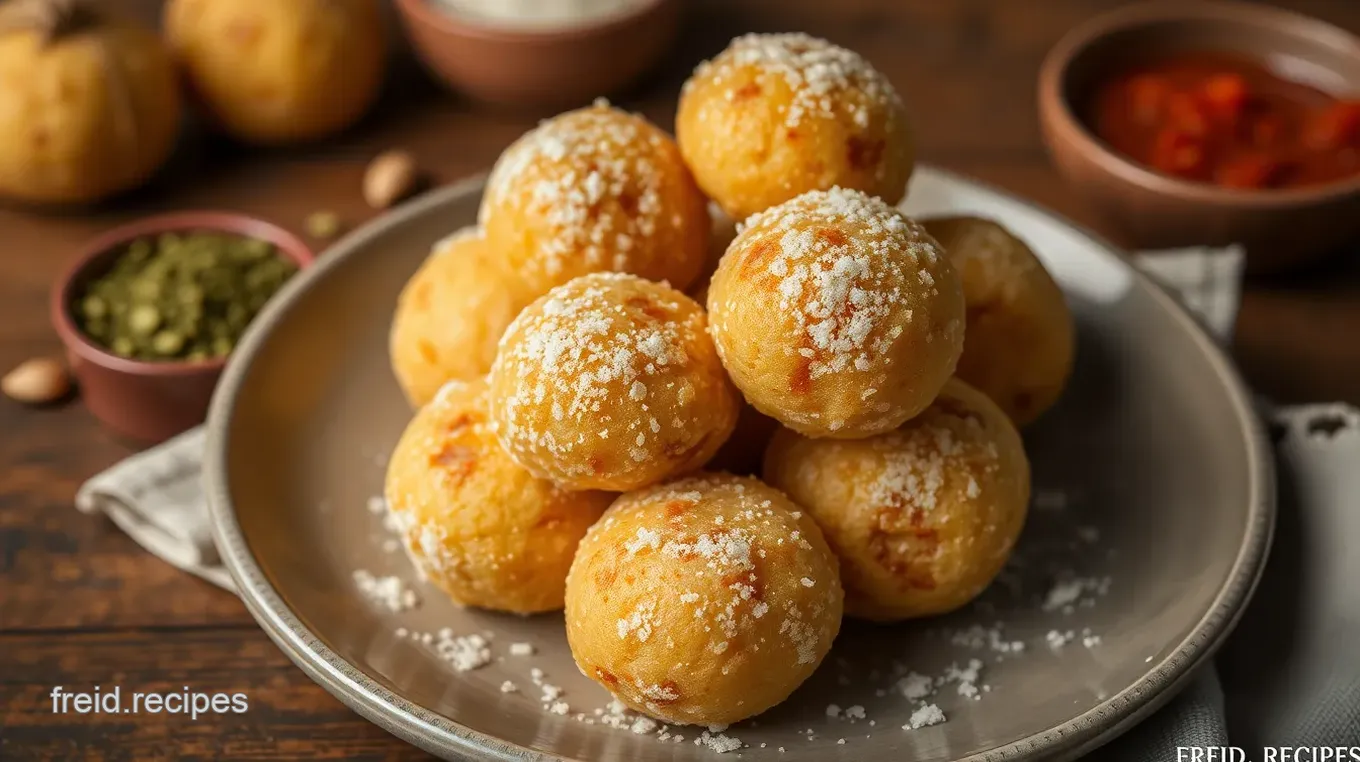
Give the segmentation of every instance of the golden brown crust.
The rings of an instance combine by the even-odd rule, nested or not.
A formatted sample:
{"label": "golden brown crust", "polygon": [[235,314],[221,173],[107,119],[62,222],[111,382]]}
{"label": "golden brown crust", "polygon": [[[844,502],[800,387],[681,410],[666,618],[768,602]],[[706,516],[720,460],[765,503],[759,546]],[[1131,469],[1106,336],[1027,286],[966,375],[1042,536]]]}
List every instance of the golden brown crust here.
{"label": "golden brown crust", "polygon": [[755,715],[782,701],[817,668],[839,630],[843,598],[835,559],[813,521],[783,494],[753,478],[706,474],[623,495],[587,534],[569,573],[566,620],[569,644],[579,668],[630,707],[669,722],[701,724],[730,723]]}
{"label": "golden brown crust", "polygon": [[858,54],[803,34],[752,34],[737,38],[719,56],[700,65],[683,89],[676,122],[679,145],[704,192],[738,221],[809,191],[838,186],[862,190],[894,204],[902,198],[913,166],[914,149],[905,107],[891,84]]}
{"label": "golden brown crust", "polygon": [[640,117],[599,104],[551,118],[519,139],[502,154],[489,178],[479,217],[492,244],[525,279],[543,291],[584,274],[603,271],[627,272],[685,289],[695,281],[704,265],[708,243],[707,203],[697,187],[672,138]]}
{"label": "golden brown crust", "polygon": [[887,621],[947,613],[969,602],[987,586],[1004,565],[1023,526],[1030,493],[1029,467],[1020,437],[1006,415],[983,394],[954,379],[927,410],[897,430],[867,439],[852,441],[807,439],[785,429],[777,432],[766,455],[764,477],[810,511],[840,559],[848,615]]}
{"label": "golden brown crust", "polygon": [[1020,427],[1032,422],[1059,399],[1074,365],[1075,327],[1062,291],[1031,249],[997,222],[981,218],[962,216],[922,220],[922,224],[944,247],[959,274],[966,302],[967,324],[964,349],[956,374],[989,395]]}
{"label": "golden brown crust", "polygon": [[566,575],[580,538],[611,502],[613,495],[602,492],[570,492],[536,478],[514,463],[501,449],[488,424],[485,381],[449,382],[411,421],[390,458],[385,487],[386,500],[415,566],[458,604],[525,614],[562,607]]}
{"label": "golden brown crust", "polygon": [[926,407],[953,372],[963,339],[963,299],[952,265],[921,227],[885,203],[854,190],[813,191],[751,218],[728,250],[708,289],[710,331],[727,370],[750,404],[785,425],[813,437],[857,438],[891,430]]}
{"label": "golden brown crust", "polygon": [[431,400],[446,381],[458,379],[467,381],[484,377],[495,358],[500,337],[519,311],[533,300],[533,294],[489,247],[478,228],[466,228],[437,243],[429,256],[404,287],[398,301],[389,337],[389,351],[394,374],[408,399],[417,408]]}
{"label": "golden brown crust", "polygon": [[524,310],[507,331],[491,373],[492,409],[501,443],[515,460],[534,473],[571,488],[636,489],[703,466],[727,439],[735,424],[740,398],[724,373],[706,329],[706,316],[698,304],[677,290],[630,275],[599,273],[578,278],[554,290]]}

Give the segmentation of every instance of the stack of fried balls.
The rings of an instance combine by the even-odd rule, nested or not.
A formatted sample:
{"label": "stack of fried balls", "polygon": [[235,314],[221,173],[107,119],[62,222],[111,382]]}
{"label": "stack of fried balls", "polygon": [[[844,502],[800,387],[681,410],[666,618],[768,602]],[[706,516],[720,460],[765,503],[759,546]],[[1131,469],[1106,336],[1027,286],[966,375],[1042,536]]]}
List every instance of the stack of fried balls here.
{"label": "stack of fried balls", "polygon": [[477,225],[441,241],[401,293],[389,340],[395,376],[417,412],[390,458],[385,494],[415,565],[457,604],[526,615],[565,608],[566,633],[579,669],[632,709],[671,723],[726,724],[757,714],[783,701],[820,665],[847,615],[884,623],[938,615],[962,607],[985,589],[1005,564],[1024,522],[1030,491],[1029,463],[1017,430],[1057,401],[1073,363],[1073,323],[1061,291],[1029,248],[997,223],[973,217],[914,221],[897,210],[913,168],[914,150],[905,104],[888,81],[857,54],[804,34],[746,35],[694,71],[680,98],[675,138],[641,118],[601,103],[547,120],[505,150],[489,178]]}

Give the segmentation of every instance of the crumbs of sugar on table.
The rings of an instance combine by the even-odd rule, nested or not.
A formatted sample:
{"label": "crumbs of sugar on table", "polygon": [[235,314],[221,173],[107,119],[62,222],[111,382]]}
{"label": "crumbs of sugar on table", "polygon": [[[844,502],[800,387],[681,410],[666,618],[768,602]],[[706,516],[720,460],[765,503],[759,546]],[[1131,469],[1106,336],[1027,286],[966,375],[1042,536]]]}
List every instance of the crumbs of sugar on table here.
{"label": "crumbs of sugar on table", "polygon": [[1041,608],[1047,612],[1059,611],[1066,615],[1073,613],[1077,605],[1088,607],[1094,604],[1094,598],[1103,596],[1108,592],[1111,582],[1109,577],[1068,577],[1058,579],[1045,595]]}
{"label": "crumbs of sugar on table", "polygon": [[903,730],[914,730],[939,724],[946,722],[946,717],[936,704],[927,704],[915,710],[910,717],[908,723],[903,726]]}
{"label": "crumbs of sugar on table", "polygon": [[694,744],[706,747],[718,753],[724,753],[737,750],[743,747],[743,742],[736,738],[719,733],[714,733],[705,729],[700,736],[694,740]]}
{"label": "crumbs of sugar on table", "polygon": [[501,683],[500,688],[500,693],[514,693],[518,692],[518,687],[511,680],[506,680]]}
{"label": "crumbs of sugar on table", "polygon": [[999,623],[990,627],[986,627],[976,624],[964,629],[951,631],[949,637],[951,644],[976,650],[986,648],[1001,654],[1016,654],[1024,652],[1026,647],[1025,643],[1021,640],[1008,639],[1004,635],[1002,627]]}
{"label": "crumbs of sugar on table", "polygon": [[408,587],[403,580],[394,575],[377,577],[367,570],[361,569],[354,571],[352,575],[356,587],[368,600],[393,613],[400,612],[417,607],[420,602],[414,590]]}
{"label": "crumbs of sugar on table", "polygon": [[488,639],[480,634],[455,636],[446,627],[439,631],[434,647],[437,654],[458,672],[465,672],[480,668],[492,662]]}
{"label": "crumbs of sugar on table", "polygon": [[931,678],[915,672],[911,672],[897,681],[896,686],[899,692],[908,699],[913,701],[923,699],[930,695],[934,692],[934,686]]}
{"label": "crumbs of sugar on table", "polygon": [[535,654],[535,649],[532,644],[525,642],[516,642],[509,645],[509,653],[513,656],[531,656]]}

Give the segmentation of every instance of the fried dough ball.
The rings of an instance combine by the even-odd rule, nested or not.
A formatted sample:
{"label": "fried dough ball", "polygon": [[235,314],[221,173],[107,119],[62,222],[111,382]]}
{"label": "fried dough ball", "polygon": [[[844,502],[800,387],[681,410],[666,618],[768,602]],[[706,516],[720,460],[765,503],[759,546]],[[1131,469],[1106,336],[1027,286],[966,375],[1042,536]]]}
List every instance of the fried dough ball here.
{"label": "fried dough ball", "polygon": [[602,492],[569,492],[533,476],[509,459],[496,441],[487,418],[486,381],[449,381],[429,404],[417,412],[394,449],[388,467],[385,489],[386,502],[414,565],[457,604],[524,614],[562,608],[566,576],[579,540],[616,496]]}
{"label": "fried dough ball", "polygon": [[599,273],[581,277],[556,288],[524,310],[508,329],[490,375],[492,413],[501,443],[514,459],[534,474],[572,489],[634,490],[697,468],[707,462],[729,436],[736,421],[740,397],[727,379],[707,332],[705,311],[691,299],[670,287],[625,274]]}
{"label": "fried dough ball", "polygon": [[705,474],[623,495],[586,535],[572,564],[567,583],[566,622],[568,641],[580,672],[603,685],[625,705],[670,723],[730,724],[759,713],[783,701],[817,668],[839,631],[844,600],[835,559],[814,522],[783,494],[753,478]]}
{"label": "fried dough ball", "polygon": [[766,455],[764,477],[811,513],[840,560],[848,615],[878,621],[891,621],[946,613],[964,605],[981,593],[1004,566],[1024,524],[1030,493],[1030,470],[1019,434],[1005,413],[982,393],[954,379],[927,410],[894,431],[858,441],[811,440],[784,429],[777,431]]}
{"label": "fried dough ball", "polygon": [[579,276],[598,271],[627,272],[685,289],[696,280],[705,263],[709,223],[706,204],[671,137],[642,118],[599,104],[547,120],[512,144],[498,160],[489,178],[479,217],[494,248],[505,256],[513,268],[543,291]]}
{"label": "fried dough ball", "polygon": [[812,437],[858,438],[891,430],[925,408],[954,371],[964,338],[964,301],[956,276],[946,256],[920,226],[882,201],[854,190],[813,191],[751,218],[729,248],[712,280],[708,296],[711,331],[724,365],[751,405],[785,425]]}
{"label": "fried dough ball", "polygon": [[964,350],[956,374],[990,396],[1020,427],[1033,421],[1058,401],[1072,370],[1076,328],[1061,289],[1028,246],[995,221],[973,217],[950,217],[922,221],[923,226],[945,249],[958,272],[963,288],[967,315]]}
{"label": "fried dough ball", "polygon": [[413,408],[427,403],[447,380],[470,380],[484,377],[495,358],[499,339],[519,311],[533,300],[534,294],[500,260],[477,228],[466,228],[434,245],[431,254],[401,291],[390,332],[389,351],[394,374]]}
{"label": "fried dough ball", "polygon": [[903,197],[914,163],[914,146],[904,104],[888,80],[857,54],[804,34],[752,34],[736,38],[721,55],[699,66],[683,88],[675,126],[681,149],[702,190],[738,221],[809,191],[838,186],[862,190],[895,205]]}

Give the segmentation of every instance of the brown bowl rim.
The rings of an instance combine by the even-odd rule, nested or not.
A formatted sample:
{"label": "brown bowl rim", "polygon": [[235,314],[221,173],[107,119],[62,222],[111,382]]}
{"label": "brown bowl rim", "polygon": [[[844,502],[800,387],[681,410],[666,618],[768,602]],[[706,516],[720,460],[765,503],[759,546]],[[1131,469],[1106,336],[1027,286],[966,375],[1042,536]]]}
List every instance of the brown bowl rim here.
{"label": "brown bowl rim", "polygon": [[1072,60],[1083,51],[1114,34],[1156,23],[1184,21],[1216,21],[1295,30],[1313,46],[1346,49],[1360,61],[1360,38],[1331,23],[1293,11],[1237,0],[1153,0],[1108,11],[1084,22],[1063,36],[1044,58],[1040,71],[1039,93],[1040,109],[1059,121],[1064,135],[1077,151],[1091,156],[1102,168],[1122,180],[1168,196],[1228,206],[1263,208],[1311,205],[1360,192],[1360,174],[1325,184],[1283,189],[1237,190],[1175,178],[1144,167],[1107,147],[1073,111],[1063,89]]}
{"label": "brown bowl rim", "polygon": [[678,0],[642,0],[636,5],[591,21],[560,26],[526,27],[475,23],[453,12],[445,13],[430,7],[433,0],[397,0],[396,4],[403,13],[417,22],[434,28],[444,33],[496,43],[548,43],[572,41],[609,33],[625,27],[641,18],[655,13]]}
{"label": "brown bowl rim", "polygon": [[50,303],[51,318],[55,329],[67,349],[84,360],[112,370],[143,376],[187,376],[222,371],[231,355],[202,361],[173,361],[155,362],[121,357],[98,345],[81,330],[68,307],[75,286],[90,267],[110,251],[139,238],[166,232],[206,230],[258,238],[273,244],[281,255],[291,259],[303,270],[315,262],[316,254],[309,245],[298,236],[273,222],[249,215],[234,212],[202,210],[168,213],[141,218],[105,231],[82,246],[80,253],[53,285]]}

